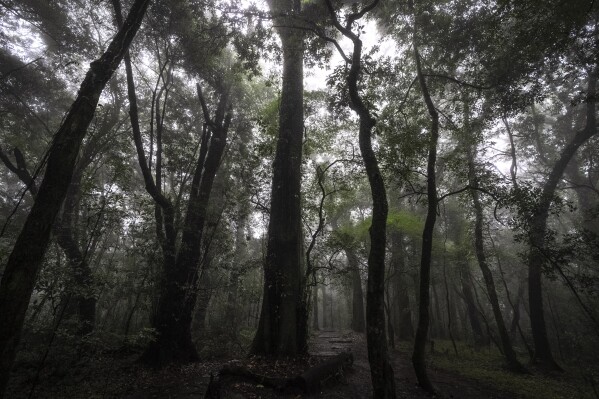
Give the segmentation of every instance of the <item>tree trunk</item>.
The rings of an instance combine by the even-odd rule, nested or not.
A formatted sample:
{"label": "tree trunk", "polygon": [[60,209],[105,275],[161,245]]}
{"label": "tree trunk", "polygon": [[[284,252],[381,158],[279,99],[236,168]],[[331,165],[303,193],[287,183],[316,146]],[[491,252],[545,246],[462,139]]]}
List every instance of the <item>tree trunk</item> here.
{"label": "tree trunk", "polygon": [[570,162],[565,172],[568,177],[574,184],[574,188],[578,201],[578,207],[582,216],[580,221],[583,230],[586,230],[595,236],[599,236],[599,217],[596,213],[599,208],[599,199],[596,194],[589,190],[587,186],[597,187],[599,183],[599,177],[590,170],[585,174],[580,170],[586,166],[580,165],[580,161],[574,157]]}
{"label": "tree trunk", "polygon": [[542,189],[540,200],[533,213],[530,225],[529,238],[528,277],[529,299],[531,325],[535,351],[533,363],[543,369],[551,371],[558,371],[562,370],[553,357],[547,333],[543,306],[542,283],[542,270],[546,262],[546,256],[544,250],[549,212],[557,186],[563,175],[568,164],[580,146],[586,142],[597,133],[594,98],[596,82],[594,72],[589,77],[586,124],[585,128],[577,132],[562,151],[559,158],[553,167]]}
{"label": "tree trunk", "polygon": [[206,328],[206,320],[207,312],[213,291],[212,282],[213,279],[211,275],[212,272],[210,267],[211,259],[207,258],[204,262],[205,262],[202,272],[202,276],[197,292],[196,301],[193,318],[193,331],[201,336],[205,336]]}
{"label": "tree trunk", "polygon": [[518,287],[516,301],[513,306],[513,312],[512,319],[510,325],[510,334],[515,340],[518,329],[520,318],[520,298],[524,293],[524,284],[520,283]]}
{"label": "tree trunk", "polygon": [[462,297],[466,306],[466,312],[473,334],[475,348],[479,348],[486,345],[487,341],[481,324],[472,288],[472,279],[468,262],[467,262],[465,253],[461,252],[458,256],[458,264],[460,271],[460,277],[462,292]]}
{"label": "tree trunk", "polygon": [[57,221],[56,232],[56,239],[61,248],[64,250],[69,262],[73,280],[73,287],[66,287],[70,292],[71,299],[77,308],[77,314],[80,324],[77,333],[81,335],[87,334],[93,331],[96,317],[96,299],[93,292],[93,278],[91,269],[88,262],[86,254],[81,251],[77,238],[74,233],[76,228],[73,218],[73,214],[78,208],[80,196],[80,187],[83,171],[83,167],[78,167],[75,172],[65,199],[61,216]]}
{"label": "tree trunk", "polygon": [[198,282],[202,249],[202,240],[212,188],[225,148],[231,118],[228,87],[216,88],[221,93],[214,120],[210,116],[204,99],[198,84],[198,96],[203,109],[206,126],[191,186],[179,249],[173,263],[164,263],[164,279],[156,315],[153,325],[158,335],[158,339],[150,343],[143,356],[143,360],[150,364],[161,365],[174,361],[189,361],[197,360],[198,356],[191,339],[191,325],[198,292]]}
{"label": "tree trunk", "polygon": [[351,250],[346,249],[345,251],[348,261],[348,268],[349,266],[352,282],[352,311],[351,330],[361,333],[365,331],[364,298],[363,300],[362,280],[359,268],[359,262],[355,253]]}
{"label": "tree trunk", "polygon": [[484,219],[482,201],[481,203],[480,194],[477,190],[478,184],[474,162],[474,148],[471,148],[468,152],[469,183],[472,188],[470,192],[474,207],[475,213],[475,217],[474,242],[476,257],[484,278],[489,298],[500,337],[504,355],[509,369],[515,372],[527,372],[518,360],[512,346],[511,340],[504,322],[496,290],[494,279],[487,260],[484,245],[483,229]]}
{"label": "tree trunk", "polygon": [[[282,17],[275,20],[275,24],[283,25],[277,29],[283,48],[283,66],[282,89],[279,116],[279,135],[273,167],[270,216],[266,257],[264,267],[264,290],[261,314],[258,328],[252,344],[251,352],[255,354],[269,354],[279,356],[295,355],[307,351],[307,305],[304,301],[302,282],[303,242],[300,195],[301,185],[302,142],[304,133],[303,118],[303,61],[304,53],[303,34],[300,30],[283,27],[291,22]],[[290,1],[282,8],[271,6],[273,12],[284,11],[290,13],[299,13],[300,5]]]}
{"label": "tree trunk", "polygon": [[412,360],[419,384],[423,389],[429,392],[434,392],[434,388],[428,377],[426,369],[426,345],[430,318],[429,314],[430,302],[430,272],[432,256],[433,233],[437,215],[437,205],[438,201],[436,183],[436,170],[437,145],[439,130],[439,116],[430,96],[425,78],[422,72],[419,53],[415,44],[414,51],[419,81],[424,100],[431,118],[431,123],[429,147],[427,166],[427,191],[428,209],[422,236],[422,246],[420,270],[419,297],[419,317],[413,351]]}
{"label": "tree trunk", "polygon": [[49,151],[46,171],[34,204],[9,257],[0,286],[0,311],[3,321],[0,326],[0,395],[4,394],[12,365],[14,361],[24,319],[35,282],[49,239],[51,228],[68,189],[81,143],[94,114],[101,92],[122,60],[141,23],[150,0],[136,0],[124,25],[118,32],[101,58],[92,63],[80,88],[76,99],[55,136]]}
{"label": "tree trunk", "polygon": [[[76,227],[73,221],[73,214],[78,207],[80,196],[80,186],[83,170],[89,162],[82,165],[80,160],[77,164],[62,207],[63,209],[61,216],[56,218],[52,230],[58,244],[65,253],[69,261],[72,280],[67,289],[76,294],[70,294],[69,301],[76,304],[78,320],[80,324],[77,334],[84,335],[93,330],[95,322],[96,300],[92,292],[92,274],[88,263],[80,248],[74,232]],[[29,171],[24,157],[18,148],[14,148],[16,164],[15,166],[0,147],[0,157],[10,171],[16,174],[19,178],[28,188],[34,199],[39,191]]]}
{"label": "tree trunk", "polygon": [[322,297],[323,295],[322,304],[322,309],[323,317],[322,315],[323,327],[325,329],[330,329],[332,324],[332,320],[330,318],[330,314],[331,313],[326,310],[330,308],[329,304],[331,303],[332,299],[326,288],[328,286],[324,285],[322,287]]}
{"label": "tree trunk", "polygon": [[312,287],[313,302],[313,329],[317,331],[320,329],[319,326],[319,319],[318,298],[318,285],[316,285]]}
{"label": "tree trunk", "polygon": [[[161,191],[162,146],[161,133],[162,122],[157,105],[156,118],[157,125],[156,180],[155,182],[145,155],[140,128],[136,92],[130,58],[127,52],[125,59],[128,93],[130,105],[130,117],[134,141],[147,192],[151,195],[155,203],[156,233],[162,249],[163,259],[162,279],[157,309],[151,321],[158,338],[150,343],[142,356],[142,361],[151,365],[160,366],[173,361],[191,361],[199,359],[191,338],[191,325],[196,302],[202,250],[202,240],[213,183],[223,155],[232,116],[229,98],[230,86],[225,84],[215,88],[219,98],[214,118],[210,114],[200,84],[196,85],[198,98],[204,118],[204,124],[198,157],[192,180],[183,227],[183,231],[178,252],[176,247],[177,239],[175,228],[175,210],[173,204]],[[117,21],[120,26],[120,0],[113,0]]]}
{"label": "tree trunk", "polygon": [[[367,106],[361,97],[358,87],[358,81],[362,73],[362,41],[352,30],[349,22],[345,28],[338,20],[334,9],[331,0],[326,0],[327,6],[334,24],[338,31],[353,42],[353,52],[351,56],[351,66],[346,79],[349,93],[350,107],[359,117],[359,146],[371,190],[372,202],[372,222],[370,228],[370,250],[368,258],[367,303],[366,315],[367,343],[374,397],[379,398],[396,398],[394,373],[388,355],[385,322],[385,273],[386,229],[388,210],[388,205],[385,185],[372,144],[372,131],[376,123]],[[348,16],[355,21],[377,5],[379,1],[375,0],[359,12]]]}
{"label": "tree trunk", "polygon": [[391,257],[390,261],[393,274],[393,279],[394,301],[392,308],[395,308],[397,318],[394,329],[396,334],[400,340],[411,340],[414,336],[414,330],[410,305],[410,298],[407,291],[407,285],[405,277],[405,265],[404,252],[401,233],[395,230],[390,232],[391,248]]}
{"label": "tree trunk", "polygon": [[444,324],[443,315],[441,311],[441,301],[438,292],[437,288],[437,284],[434,279],[431,283],[432,294],[434,314],[431,323],[430,329],[431,339],[435,338],[440,339],[446,339],[446,332],[444,328]]}
{"label": "tree trunk", "polygon": [[232,336],[236,336],[238,328],[239,316],[238,308],[240,304],[237,299],[238,295],[240,274],[248,256],[248,248],[246,236],[247,218],[247,213],[243,210],[236,223],[235,246],[235,265],[232,265],[232,269],[229,276],[229,283],[225,313],[225,318],[228,329]]}

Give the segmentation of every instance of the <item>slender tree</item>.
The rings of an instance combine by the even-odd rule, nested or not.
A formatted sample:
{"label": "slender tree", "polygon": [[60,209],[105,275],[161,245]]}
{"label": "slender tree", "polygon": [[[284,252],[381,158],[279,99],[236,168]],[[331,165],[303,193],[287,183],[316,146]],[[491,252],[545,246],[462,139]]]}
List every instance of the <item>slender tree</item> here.
{"label": "slender tree", "polygon": [[353,31],[356,22],[377,6],[378,0],[373,1],[358,11],[350,14],[346,17],[345,25],[341,24],[333,7],[331,0],[325,0],[335,28],[353,43],[353,51],[351,58],[345,57],[350,66],[346,79],[349,95],[350,107],[359,116],[359,146],[371,190],[372,202],[372,222],[370,228],[370,250],[368,258],[368,271],[366,321],[366,325],[368,352],[374,396],[378,398],[396,398],[395,381],[393,370],[389,358],[385,333],[385,272],[386,230],[388,210],[388,204],[384,180],[378,165],[378,161],[372,145],[372,132],[376,124],[376,120],[361,96],[358,85],[362,72],[362,42],[359,35]]}
{"label": "slender tree", "polygon": [[353,331],[363,333],[365,330],[365,324],[364,305],[362,283],[362,279],[360,271],[358,258],[352,249],[345,249],[346,256],[348,261],[348,266],[350,273],[352,284],[352,312],[351,327]]}
{"label": "slender tree", "polygon": [[394,330],[400,340],[410,340],[414,338],[414,327],[412,321],[412,313],[410,303],[410,297],[408,293],[408,285],[406,279],[407,270],[406,269],[405,251],[403,235],[400,231],[394,229],[389,233],[391,244],[391,255],[390,262],[393,275],[392,280],[394,295],[391,307],[396,316],[394,322],[395,323]]}
{"label": "slender tree", "polygon": [[426,345],[430,319],[430,273],[432,257],[433,234],[437,215],[438,198],[437,194],[436,175],[437,144],[439,136],[439,115],[432,100],[424,74],[422,70],[421,61],[416,39],[416,33],[414,33],[414,53],[418,79],[424,100],[431,119],[430,137],[428,147],[427,174],[427,214],[423,231],[419,283],[419,315],[412,357],[412,361],[420,387],[429,392],[434,392],[434,388],[428,376],[426,369]]}
{"label": "slender tree", "polygon": [[470,193],[474,207],[475,216],[474,237],[474,244],[476,257],[484,279],[487,291],[500,337],[504,355],[509,369],[515,372],[526,372],[525,368],[520,363],[514,350],[503,317],[501,310],[493,276],[487,258],[484,246],[484,237],[483,233],[484,223],[483,204],[478,190],[479,186],[479,182],[474,162],[474,149],[471,145],[467,150],[468,156],[468,170]]}

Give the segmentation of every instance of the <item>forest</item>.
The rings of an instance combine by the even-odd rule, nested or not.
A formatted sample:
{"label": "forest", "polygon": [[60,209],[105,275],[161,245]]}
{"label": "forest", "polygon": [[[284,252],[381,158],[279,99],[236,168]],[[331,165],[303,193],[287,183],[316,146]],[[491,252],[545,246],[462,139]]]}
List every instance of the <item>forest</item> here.
{"label": "forest", "polygon": [[589,0],[0,0],[0,398],[564,398],[599,399],[599,144],[596,107],[599,72],[599,3]]}

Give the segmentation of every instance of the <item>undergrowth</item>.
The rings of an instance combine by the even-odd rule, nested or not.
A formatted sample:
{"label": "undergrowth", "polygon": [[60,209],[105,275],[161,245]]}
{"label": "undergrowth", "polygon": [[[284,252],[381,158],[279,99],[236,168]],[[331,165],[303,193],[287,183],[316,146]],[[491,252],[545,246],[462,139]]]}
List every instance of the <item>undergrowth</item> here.
{"label": "undergrowth", "polygon": [[[429,367],[457,373],[465,377],[473,379],[502,391],[512,393],[514,398],[572,399],[599,399],[593,388],[599,384],[599,370],[596,365],[573,362],[563,362],[565,373],[547,375],[531,369],[532,374],[528,375],[515,374],[506,370],[504,359],[496,347],[487,347],[476,350],[464,342],[456,342],[458,354],[457,356],[450,340],[435,340],[435,350],[431,354],[430,347],[428,353]],[[411,343],[401,343],[398,350],[411,353]],[[528,358],[523,356],[519,360],[528,367]]]}

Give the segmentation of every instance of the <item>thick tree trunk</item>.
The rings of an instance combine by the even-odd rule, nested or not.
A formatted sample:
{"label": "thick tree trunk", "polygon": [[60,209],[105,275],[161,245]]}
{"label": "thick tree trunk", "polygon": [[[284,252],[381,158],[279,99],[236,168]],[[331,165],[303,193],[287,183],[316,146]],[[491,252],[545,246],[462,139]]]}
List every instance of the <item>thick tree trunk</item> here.
{"label": "thick tree trunk", "polygon": [[[304,54],[303,33],[298,29],[279,27],[278,32],[283,46],[283,71],[281,101],[279,115],[279,135],[273,168],[270,217],[268,232],[267,252],[264,267],[264,290],[262,307],[258,329],[253,341],[251,352],[257,354],[268,354],[280,356],[294,355],[305,352],[307,348],[307,305],[304,301],[302,264],[303,260],[303,241],[300,198],[303,127],[303,58]],[[284,11],[289,12],[299,12],[299,5],[288,4]],[[281,17],[280,24],[284,26],[290,22]],[[282,11],[275,8],[274,12]]]}
{"label": "thick tree trunk", "polygon": [[531,326],[535,350],[533,363],[545,370],[561,371],[561,368],[553,358],[547,332],[544,314],[542,288],[542,270],[546,262],[546,255],[544,251],[549,212],[557,186],[563,175],[569,162],[576,153],[579,147],[585,143],[597,133],[595,110],[595,91],[596,82],[594,73],[589,76],[586,124],[585,128],[577,132],[562,151],[559,158],[553,167],[542,189],[540,200],[532,216],[529,234],[528,281]]}
{"label": "thick tree trunk", "polygon": [[351,250],[346,249],[345,251],[348,261],[348,266],[350,270],[352,285],[352,311],[351,330],[358,332],[365,332],[365,327],[364,302],[362,286],[362,279],[360,274],[358,258],[355,253]]}
{"label": "thick tree trunk", "polygon": [[77,97],[53,140],[49,153],[45,175],[33,206],[8,260],[0,286],[0,312],[2,319],[0,326],[0,396],[4,393],[14,359],[25,315],[38,273],[49,239],[51,228],[68,189],[81,143],[94,114],[101,92],[124,56],[140,25],[150,0],[136,0],[124,25],[118,32],[101,58],[91,63],[90,68],[81,86]]}

